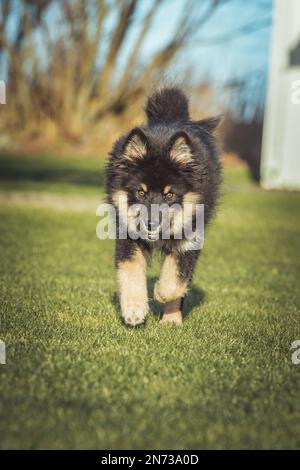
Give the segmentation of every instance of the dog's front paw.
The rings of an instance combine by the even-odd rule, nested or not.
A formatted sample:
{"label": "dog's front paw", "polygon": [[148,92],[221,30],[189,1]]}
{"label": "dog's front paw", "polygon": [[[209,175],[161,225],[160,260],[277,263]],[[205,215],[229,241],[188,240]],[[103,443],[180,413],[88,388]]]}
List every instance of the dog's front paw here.
{"label": "dog's front paw", "polygon": [[122,316],[126,324],[134,327],[143,323],[148,312],[148,306],[141,302],[136,301],[136,302],[133,301],[126,304],[122,309]]}
{"label": "dog's front paw", "polygon": [[154,291],[154,296],[156,300],[160,303],[164,304],[182,297],[184,296],[187,290],[187,286],[184,284],[179,284],[175,285],[166,283],[162,283],[159,281],[155,284]]}

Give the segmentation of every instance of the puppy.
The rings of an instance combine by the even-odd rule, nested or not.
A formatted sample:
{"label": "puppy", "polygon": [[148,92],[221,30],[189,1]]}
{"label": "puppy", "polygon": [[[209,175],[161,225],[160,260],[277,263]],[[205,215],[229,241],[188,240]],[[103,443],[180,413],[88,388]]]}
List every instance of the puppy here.
{"label": "puppy", "polygon": [[[213,133],[219,122],[220,118],[211,118],[195,122],[190,119],[187,99],[179,88],[173,87],[157,91],[149,98],[146,106],[147,124],[133,129],[116,141],[111,152],[107,168],[107,186],[108,200],[115,207],[117,215],[116,265],[122,316],[126,324],[133,326],[143,323],[148,312],[148,297],[145,271],[148,257],[156,247],[165,255],[160,277],[154,288],[154,298],[164,306],[163,323],[181,324],[183,300],[191,283],[193,273],[202,246],[200,240],[203,234],[203,228],[210,220],[217,200],[221,178],[221,170],[216,141]],[[202,227],[197,226],[197,207],[202,208]],[[151,212],[154,207],[158,210]]]}

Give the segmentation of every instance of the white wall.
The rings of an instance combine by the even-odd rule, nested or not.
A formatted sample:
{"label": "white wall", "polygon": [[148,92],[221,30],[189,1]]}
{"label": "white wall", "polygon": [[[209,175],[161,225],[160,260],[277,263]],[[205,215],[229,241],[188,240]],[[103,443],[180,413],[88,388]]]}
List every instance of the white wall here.
{"label": "white wall", "polygon": [[300,66],[289,66],[289,52],[300,40],[300,0],[274,0],[274,15],[268,88],[264,128],[261,169],[262,185],[267,189],[292,189],[300,190]]}

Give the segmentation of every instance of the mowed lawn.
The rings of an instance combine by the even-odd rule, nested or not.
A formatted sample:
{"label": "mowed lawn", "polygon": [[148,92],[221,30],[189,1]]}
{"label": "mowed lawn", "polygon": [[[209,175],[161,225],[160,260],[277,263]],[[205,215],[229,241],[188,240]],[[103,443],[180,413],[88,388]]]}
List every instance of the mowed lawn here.
{"label": "mowed lawn", "polygon": [[[95,201],[103,196],[103,166],[97,161],[76,161],[7,156],[0,159],[0,237],[1,249],[0,282],[1,293],[0,338],[6,345],[6,365],[0,365],[0,447],[38,449],[92,448],[167,449],[300,448],[300,367],[291,362],[291,343],[300,338],[300,193],[266,192],[250,182],[244,169],[225,170],[224,193],[216,219],[206,234],[205,244],[186,306],[187,317],[182,328],[159,325],[160,307],[152,302],[153,283],[159,272],[159,258],[155,259],[149,270],[149,292],[151,311],[145,325],[136,329],[126,328],[119,318],[113,258],[114,242],[97,240],[95,232],[97,222]],[[83,197],[85,205],[76,204]]]}

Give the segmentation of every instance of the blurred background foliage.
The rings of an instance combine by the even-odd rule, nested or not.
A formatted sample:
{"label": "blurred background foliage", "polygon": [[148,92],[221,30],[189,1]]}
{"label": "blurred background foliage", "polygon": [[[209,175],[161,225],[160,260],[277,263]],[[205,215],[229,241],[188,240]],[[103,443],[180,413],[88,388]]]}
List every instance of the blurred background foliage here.
{"label": "blurred background foliage", "polygon": [[253,176],[258,179],[268,53],[269,32],[271,23],[272,0],[255,0],[248,3],[238,0],[0,0],[0,78],[7,82],[7,104],[0,109],[0,147],[19,151],[25,148],[29,152],[53,149],[57,152],[76,152],[104,157],[117,135],[143,120],[142,110],[146,92],[163,83],[175,83],[183,86],[191,98],[193,119],[221,112],[225,114],[223,132],[225,152],[231,152],[250,164]]}

